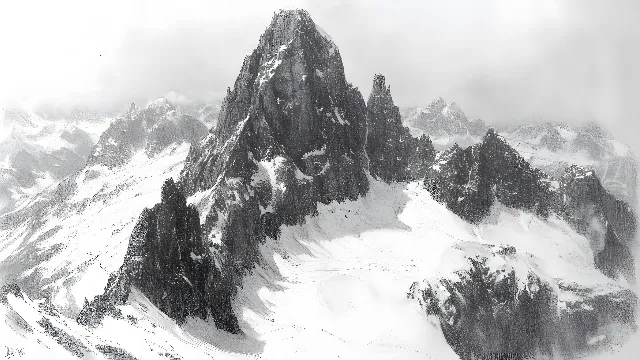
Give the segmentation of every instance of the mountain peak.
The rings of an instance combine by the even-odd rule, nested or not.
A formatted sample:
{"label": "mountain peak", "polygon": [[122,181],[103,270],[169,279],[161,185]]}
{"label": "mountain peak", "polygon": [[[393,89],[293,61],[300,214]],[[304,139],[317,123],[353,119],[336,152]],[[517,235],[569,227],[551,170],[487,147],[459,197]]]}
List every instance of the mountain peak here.
{"label": "mountain peak", "polygon": [[445,101],[442,97],[439,97],[433,101],[432,102],[428,107],[429,112],[434,113],[440,113],[447,107],[447,103]]}
{"label": "mountain peak", "polygon": [[151,101],[147,107],[147,109],[152,110],[161,111],[165,112],[165,113],[175,109],[175,107],[172,102],[170,102],[167,98],[163,97],[159,97],[152,101]]}
{"label": "mountain peak", "polygon": [[375,74],[377,75],[374,75],[373,83],[373,87],[371,92],[370,97],[381,96],[385,96],[390,97],[390,86],[387,86],[385,81],[385,77],[384,76],[380,74]]}
{"label": "mountain peak", "polygon": [[385,79],[384,75],[380,74],[376,74],[375,73],[373,82],[374,88],[385,88]]}

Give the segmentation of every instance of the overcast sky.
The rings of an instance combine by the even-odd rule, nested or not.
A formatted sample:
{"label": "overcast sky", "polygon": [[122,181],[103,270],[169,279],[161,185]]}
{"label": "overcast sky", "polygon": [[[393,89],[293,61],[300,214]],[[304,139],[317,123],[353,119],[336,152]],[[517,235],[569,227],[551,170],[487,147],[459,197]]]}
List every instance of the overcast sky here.
{"label": "overcast sky", "polygon": [[107,106],[121,109],[131,102],[141,103],[173,91],[195,99],[218,102],[237,75],[243,59],[257,44],[260,35],[278,8],[306,8],[316,23],[325,29],[340,48],[348,80],[357,85],[367,99],[374,73],[385,74],[397,106],[426,105],[437,96],[459,103],[467,114],[491,122],[517,122],[533,119],[600,122],[628,142],[634,142],[638,129],[640,65],[640,6],[638,1],[543,0],[351,1],[329,0],[268,1],[260,0],[206,1],[95,1],[80,0],[32,1],[2,1],[0,8],[0,99],[3,107],[16,103],[30,106],[46,103],[66,106],[79,104]]}

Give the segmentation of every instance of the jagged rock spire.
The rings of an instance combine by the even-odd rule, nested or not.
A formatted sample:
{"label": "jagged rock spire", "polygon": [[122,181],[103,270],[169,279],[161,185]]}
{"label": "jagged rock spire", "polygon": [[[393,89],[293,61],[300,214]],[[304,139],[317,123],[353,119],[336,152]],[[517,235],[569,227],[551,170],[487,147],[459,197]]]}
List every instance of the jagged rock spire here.
{"label": "jagged rock spire", "polygon": [[[364,144],[366,133],[366,108],[360,92],[346,81],[342,61],[337,47],[324,31],[318,27],[304,9],[276,12],[269,26],[261,36],[258,47],[245,60],[234,86],[224,100],[217,127],[201,145],[192,149],[181,177],[187,193],[207,189],[215,185],[228,159],[227,155],[206,156],[212,151],[222,150],[222,144],[228,144],[223,150],[231,152],[241,138],[260,139],[261,144],[250,144],[257,158],[280,153],[293,161],[305,176],[326,175],[333,169],[346,165],[337,165],[347,159],[356,173],[365,168]],[[326,147],[325,157],[310,159],[304,155]],[[366,181],[358,175],[359,179],[354,179],[356,187],[364,189]],[[338,192],[345,193],[341,182],[329,186]],[[325,164],[323,160],[327,156],[334,160]],[[329,169],[320,174],[326,164]]]}
{"label": "jagged rock spire", "polygon": [[[259,244],[276,237],[281,224],[298,224],[317,210],[317,203],[355,199],[368,191],[367,165],[365,149],[366,129],[366,106],[359,91],[346,81],[339,52],[331,40],[311,19],[306,10],[279,11],[260,38],[259,45],[245,60],[233,88],[225,98],[216,128],[190,150],[178,186],[169,180],[163,189],[161,203],[143,213],[131,238],[128,254],[131,258],[110,281],[104,294],[86,306],[85,314],[91,314],[110,305],[122,303],[132,283],[142,291],[154,304],[171,317],[180,321],[187,316],[205,316],[208,310],[220,328],[234,332],[240,331],[231,308],[231,300],[245,273],[259,261]],[[206,189],[196,208],[186,205],[185,197]],[[154,263],[170,269],[167,274],[139,275],[150,271]],[[110,285],[126,290],[113,294]],[[206,247],[215,237],[217,248]],[[187,269],[183,277],[179,277],[179,269]],[[146,275],[154,281],[142,282]]]}
{"label": "jagged rock spire", "polygon": [[384,76],[380,74],[375,74],[374,77],[373,84],[373,88],[371,94],[375,96],[386,96],[390,97],[391,95],[390,86],[387,86],[385,82],[385,78]]}
{"label": "jagged rock spire", "polygon": [[373,87],[367,105],[368,132],[367,139],[367,152],[369,159],[369,167],[372,175],[386,181],[398,181],[405,180],[408,176],[408,166],[409,152],[414,149],[411,145],[412,139],[408,130],[402,126],[402,119],[398,108],[394,103],[390,90],[390,86],[386,85],[384,75],[376,74],[373,80]]}

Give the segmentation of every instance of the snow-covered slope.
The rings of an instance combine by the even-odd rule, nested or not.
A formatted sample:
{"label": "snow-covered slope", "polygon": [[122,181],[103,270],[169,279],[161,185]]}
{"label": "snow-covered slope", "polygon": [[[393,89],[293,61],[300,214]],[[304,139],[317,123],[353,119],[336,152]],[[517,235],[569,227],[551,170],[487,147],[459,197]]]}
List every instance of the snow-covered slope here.
{"label": "snow-covered slope", "polygon": [[[305,224],[282,227],[279,241],[269,240],[260,247],[263,261],[244,281],[234,303],[244,335],[232,335],[216,330],[213,322],[190,318],[182,327],[161,313],[138,292],[134,291],[127,304],[121,307],[122,319],[107,317],[97,329],[78,326],[73,319],[55,311],[48,313],[42,299],[22,299],[8,294],[8,302],[1,306],[5,316],[0,325],[11,337],[1,346],[14,352],[28,355],[37,352],[66,354],[41,324],[44,317],[58,329],[82,345],[79,351],[104,356],[104,350],[119,351],[140,359],[162,359],[168,354],[174,358],[265,359],[307,358],[312,359],[343,358],[458,359],[446,342],[437,322],[430,321],[417,302],[406,299],[406,292],[415,280],[449,275],[464,259],[451,255],[457,248],[472,249],[464,255],[473,255],[473,249],[496,245],[513,245],[520,257],[536,268],[537,274],[557,284],[571,284],[577,293],[567,291],[561,301],[571,301],[584,287],[606,294],[628,288],[627,284],[607,278],[595,268],[588,240],[574,232],[566,222],[554,217],[546,221],[530,214],[495,206],[491,216],[479,225],[469,225],[437,202],[417,183],[388,185],[370,178],[370,193],[357,200],[319,206],[317,217],[307,217]],[[76,279],[92,279],[92,284],[77,282],[77,295],[88,295],[106,284],[106,273],[98,263],[108,269],[124,251],[119,235],[112,236],[108,227],[97,226],[92,234],[93,241],[82,241],[82,247],[67,256],[69,261],[59,266],[75,273],[66,283],[73,284]],[[23,338],[16,334],[21,322],[27,322],[31,331]],[[76,266],[86,261],[90,266]]]}
{"label": "snow-covered slope", "polygon": [[502,131],[501,135],[533,166],[541,169],[551,176],[557,177],[571,164],[592,168],[601,180],[604,187],[618,198],[632,205],[636,205],[637,167],[634,155],[627,145],[615,139],[603,129],[595,124],[575,125],[544,123],[543,124],[523,125]]}
{"label": "snow-covered slope", "polygon": [[6,109],[4,126],[0,131],[4,133],[0,138],[0,214],[11,211],[22,202],[84,166],[87,157],[101,132],[109,125],[106,115],[82,112],[59,114],[41,114],[20,109]]}
{"label": "snow-covered slope", "polygon": [[89,166],[62,181],[59,186],[50,189],[33,198],[19,210],[0,218],[0,236],[3,240],[0,246],[0,273],[5,279],[16,280],[29,295],[45,292],[50,295],[55,305],[68,310],[70,315],[82,307],[85,298],[91,298],[101,291],[109,274],[118,268],[126,251],[128,238],[141,211],[158,200],[161,185],[166,178],[177,176],[188,151],[189,144],[170,146],[152,159],[140,150],[126,165],[110,169],[103,165]]}

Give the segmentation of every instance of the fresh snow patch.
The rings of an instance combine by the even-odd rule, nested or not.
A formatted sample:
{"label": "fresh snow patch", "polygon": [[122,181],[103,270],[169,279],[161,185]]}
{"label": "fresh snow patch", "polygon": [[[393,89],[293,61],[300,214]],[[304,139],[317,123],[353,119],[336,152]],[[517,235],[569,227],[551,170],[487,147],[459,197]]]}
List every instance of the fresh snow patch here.
{"label": "fresh snow patch", "polygon": [[303,181],[308,180],[312,180],[313,178],[312,176],[304,175],[306,174],[302,173],[300,169],[296,167],[295,175],[297,180]]}
{"label": "fresh snow patch", "polygon": [[326,150],[326,144],[324,144],[322,148],[313,150],[306,153],[302,156],[302,159],[307,159],[308,157],[324,155]]}
{"label": "fresh snow patch", "polygon": [[562,138],[569,142],[573,141],[577,136],[576,132],[563,126],[557,126],[556,128]]}
{"label": "fresh snow patch", "polygon": [[334,107],[334,113],[336,116],[338,123],[342,125],[350,125],[350,123],[346,120],[344,120],[340,114],[340,112],[338,108],[336,107]]}

